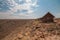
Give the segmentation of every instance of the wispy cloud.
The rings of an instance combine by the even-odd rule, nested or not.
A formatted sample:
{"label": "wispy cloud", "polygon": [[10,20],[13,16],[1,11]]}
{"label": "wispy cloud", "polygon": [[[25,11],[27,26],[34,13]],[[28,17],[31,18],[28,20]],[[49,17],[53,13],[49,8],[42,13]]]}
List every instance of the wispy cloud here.
{"label": "wispy cloud", "polygon": [[[35,7],[37,7],[37,0],[34,1],[36,2],[32,2],[32,0],[25,0],[25,3],[23,4],[19,4],[14,1],[13,0],[13,5],[15,5],[11,10],[12,12],[17,12],[17,10],[21,10],[20,11],[24,10],[28,10],[27,13],[29,14],[34,12],[34,10],[32,10],[32,6]],[[13,13],[13,14],[14,14],[15,13]],[[21,14],[21,13],[20,12],[20,14]]]}
{"label": "wispy cloud", "polygon": [[[7,8],[6,7],[8,7],[9,8],[9,10],[7,10],[7,12],[0,12],[1,15],[3,15],[1,17],[4,17],[4,14],[6,17],[5,18],[9,17],[10,18],[12,16],[13,17],[14,16],[14,17],[16,16],[17,17],[17,16],[22,16],[22,18],[25,18],[25,17],[33,17],[33,16],[31,16],[33,13],[34,11],[33,9],[39,6],[37,5],[37,0],[33,0],[33,1],[32,0],[6,0],[6,1],[4,1],[4,2],[6,2],[6,4],[5,3],[3,3],[3,5],[2,4],[0,4],[1,5],[3,6],[4,4],[6,5],[6,7],[4,6],[3,11],[4,9],[6,10]],[[6,13],[8,16],[5,15]],[[24,15],[25,17],[23,17]],[[5,13],[5,14],[2,13]],[[3,2],[3,1],[2,1]],[[33,1],[34,1],[34,2]],[[7,4],[7,5],[6,4]],[[1,9],[1,8],[0,9]],[[6,8],[6,9],[5,9]]]}

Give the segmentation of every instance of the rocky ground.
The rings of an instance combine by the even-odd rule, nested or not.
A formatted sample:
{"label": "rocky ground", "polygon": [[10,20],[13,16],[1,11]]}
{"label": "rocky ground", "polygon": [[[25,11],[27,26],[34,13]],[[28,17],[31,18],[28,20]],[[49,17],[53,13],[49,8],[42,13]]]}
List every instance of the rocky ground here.
{"label": "rocky ground", "polygon": [[[14,30],[10,29],[8,29],[13,31],[10,32],[9,30],[9,34],[7,31],[8,35],[0,39],[3,40],[60,40],[60,24],[54,23],[41,23],[37,20],[33,20],[35,21],[32,20],[30,21],[26,21],[24,24],[20,23],[19,26],[15,27],[17,28],[14,27]],[[14,25],[16,25],[15,23]],[[9,23],[10,23],[10,22],[9,21]],[[22,26],[21,27],[21,25],[22,25]]]}

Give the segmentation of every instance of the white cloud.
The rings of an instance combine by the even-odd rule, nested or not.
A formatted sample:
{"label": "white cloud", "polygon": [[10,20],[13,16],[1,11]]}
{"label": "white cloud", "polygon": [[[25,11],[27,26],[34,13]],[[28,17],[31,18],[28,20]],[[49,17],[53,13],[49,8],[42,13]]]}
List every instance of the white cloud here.
{"label": "white cloud", "polygon": [[[21,18],[27,18],[25,17],[33,18],[32,13],[35,11],[31,9],[31,6],[35,7],[39,6],[37,4],[37,0],[34,1],[36,2],[32,2],[32,0],[23,0],[26,2],[24,4],[20,4],[20,5],[13,0],[8,0],[8,1],[11,6],[15,6],[11,8],[12,7],[8,7],[11,9],[9,11],[4,14],[1,14],[4,12],[0,13],[2,18],[3,15],[3,18],[19,18],[21,15]],[[14,16],[15,12],[17,12],[17,10],[29,10],[25,13],[18,13],[20,14],[16,13],[19,15],[15,16],[17,15]],[[16,0],[19,1],[23,1],[21,0]],[[12,14],[13,14],[13,15],[12,16]],[[5,16],[4,17],[4,15],[5,15]],[[6,15],[7,15],[7,16],[6,17]]]}
{"label": "white cloud", "polygon": [[16,5],[12,8],[11,9],[12,12],[16,12],[18,10],[28,10],[27,14],[28,12],[29,14],[34,12],[34,10],[31,10],[31,6],[35,6],[33,7],[37,6],[37,0],[34,1],[36,2],[32,2],[32,0],[24,0],[27,2],[24,4],[20,5],[15,2],[16,1],[11,0],[13,4],[14,5]]}

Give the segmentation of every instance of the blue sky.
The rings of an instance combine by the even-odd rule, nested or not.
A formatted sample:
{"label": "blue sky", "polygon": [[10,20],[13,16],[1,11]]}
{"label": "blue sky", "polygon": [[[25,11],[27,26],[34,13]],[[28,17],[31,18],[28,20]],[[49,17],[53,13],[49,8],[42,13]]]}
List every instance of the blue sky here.
{"label": "blue sky", "polygon": [[[39,5],[38,9],[37,9],[37,14],[39,14],[37,15],[38,17],[40,16],[40,17],[47,13],[47,12],[51,12],[53,15],[55,15],[56,17],[60,17],[60,0],[40,0],[38,3]],[[38,15],[40,15],[38,16]]]}
{"label": "blue sky", "polygon": [[[29,19],[34,18],[39,18],[43,16],[48,12],[52,13],[54,15],[58,18],[60,18],[60,0],[17,0],[19,1],[15,0],[16,1],[12,0],[11,1],[9,0],[3,0],[5,1],[1,0],[0,1],[0,19],[7,19],[9,18],[14,19],[14,18],[18,19],[16,18],[21,19],[26,19],[27,17],[27,19],[31,18]],[[13,2],[14,2],[14,3],[13,4]]]}

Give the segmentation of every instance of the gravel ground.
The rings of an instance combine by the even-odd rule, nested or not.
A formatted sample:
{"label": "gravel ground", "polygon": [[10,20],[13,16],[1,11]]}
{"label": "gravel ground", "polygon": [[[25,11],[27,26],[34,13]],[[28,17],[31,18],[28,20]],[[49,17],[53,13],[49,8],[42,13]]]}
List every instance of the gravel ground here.
{"label": "gravel ground", "polygon": [[1,39],[2,40],[60,40],[60,25],[56,23],[41,23],[38,21],[30,21],[25,24],[21,26],[23,27],[19,27],[17,28],[8,35]]}

